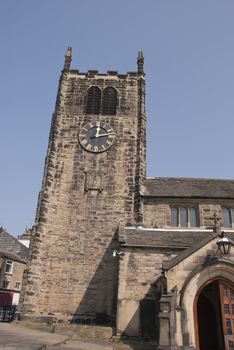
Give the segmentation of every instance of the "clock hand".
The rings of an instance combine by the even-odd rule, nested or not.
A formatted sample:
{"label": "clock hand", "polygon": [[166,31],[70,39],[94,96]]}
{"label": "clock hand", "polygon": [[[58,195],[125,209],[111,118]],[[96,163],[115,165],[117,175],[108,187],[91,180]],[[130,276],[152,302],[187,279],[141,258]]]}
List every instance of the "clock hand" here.
{"label": "clock hand", "polygon": [[100,127],[99,125],[96,130],[95,136],[93,137],[99,137]]}
{"label": "clock hand", "polygon": [[106,133],[98,134],[98,136],[96,132],[95,137],[96,138],[105,136],[114,135],[115,135],[115,133],[111,132],[113,133]]}

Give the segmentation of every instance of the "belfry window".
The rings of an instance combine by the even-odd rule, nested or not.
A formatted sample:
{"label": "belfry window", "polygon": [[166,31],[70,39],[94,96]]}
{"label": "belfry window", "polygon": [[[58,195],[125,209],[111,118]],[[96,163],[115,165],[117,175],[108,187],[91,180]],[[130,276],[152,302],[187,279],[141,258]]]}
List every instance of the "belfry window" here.
{"label": "belfry window", "polygon": [[230,228],[234,227],[234,208],[222,208],[223,227]]}
{"label": "belfry window", "polygon": [[116,90],[112,87],[106,87],[103,92],[102,109],[102,114],[105,115],[114,115],[116,114],[117,98],[117,94]]}
{"label": "belfry window", "polygon": [[171,210],[171,226],[176,227],[197,227],[197,213],[196,208],[190,207],[172,207]]}
{"label": "belfry window", "polygon": [[94,86],[93,86],[89,88],[87,93],[86,110],[86,114],[93,114],[95,115],[100,114],[101,98],[101,91],[98,87]]}

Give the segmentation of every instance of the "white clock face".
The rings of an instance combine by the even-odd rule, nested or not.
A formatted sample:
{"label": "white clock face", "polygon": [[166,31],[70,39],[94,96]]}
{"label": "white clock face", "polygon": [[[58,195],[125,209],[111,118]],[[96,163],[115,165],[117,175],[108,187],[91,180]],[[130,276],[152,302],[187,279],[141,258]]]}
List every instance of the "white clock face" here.
{"label": "white clock face", "polygon": [[95,122],[90,122],[86,124],[81,128],[79,136],[79,141],[81,145],[85,150],[96,153],[103,152],[105,151],[113,145],[116,136],[114,131],[112,127],[106,123],[104,122],[97,121]]}

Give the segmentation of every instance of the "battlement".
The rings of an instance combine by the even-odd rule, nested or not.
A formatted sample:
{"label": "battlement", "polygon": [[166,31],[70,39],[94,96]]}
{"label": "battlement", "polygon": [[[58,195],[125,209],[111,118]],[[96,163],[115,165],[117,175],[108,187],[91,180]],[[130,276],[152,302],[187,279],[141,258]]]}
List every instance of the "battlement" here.
{"label": "battlement", "polygon": [[89,70],[86,72],[81,72],[78,70],[74,69],[70,69],[66,71],[70,74],[78,76],[82,76],[86,78],[104,78],[109,77],[113,79],[113,78],[124,79],[136,77],[140,76],[138,72],[127,72],[126,74],[120,73],[117,71],[107,71],[107,73],[101,73],[97,70]]}

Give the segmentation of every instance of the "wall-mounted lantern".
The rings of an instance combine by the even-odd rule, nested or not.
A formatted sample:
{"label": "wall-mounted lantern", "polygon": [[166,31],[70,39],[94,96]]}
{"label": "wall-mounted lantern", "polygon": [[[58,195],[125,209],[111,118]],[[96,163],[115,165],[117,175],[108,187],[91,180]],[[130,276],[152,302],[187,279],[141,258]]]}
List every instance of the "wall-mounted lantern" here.
{"label": "wall-mounted lantern", "polygon": [[231,246],[231,242],[228,238],[223,231],[222,231],[220,235],[220,238],[217,243],[218,249],[223,255],[225,255],[229,254]]}

